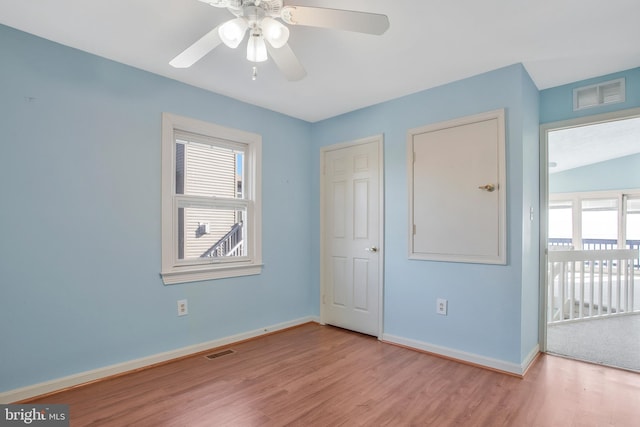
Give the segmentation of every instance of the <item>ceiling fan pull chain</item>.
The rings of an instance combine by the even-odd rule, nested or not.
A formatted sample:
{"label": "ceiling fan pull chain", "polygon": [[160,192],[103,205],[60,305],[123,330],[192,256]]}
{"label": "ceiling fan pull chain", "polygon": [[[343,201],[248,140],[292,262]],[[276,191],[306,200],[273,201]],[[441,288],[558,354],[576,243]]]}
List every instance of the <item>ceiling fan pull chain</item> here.
{"label": "ceiling fan pull chain", "polygon": [[252,76],[252,80],[255,81],[257,78],[257,66],[253,66]]}

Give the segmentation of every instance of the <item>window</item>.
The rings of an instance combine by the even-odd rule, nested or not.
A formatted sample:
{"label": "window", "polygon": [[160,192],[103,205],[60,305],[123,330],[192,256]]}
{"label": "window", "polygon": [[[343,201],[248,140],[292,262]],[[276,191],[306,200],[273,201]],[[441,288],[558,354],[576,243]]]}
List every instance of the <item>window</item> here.
{"label": "window", "polygon": [[640,240],[640,197],[636,198],[627,198],[627,240]]}
{"label": "window", "polygon": [[162,142],[162,277],[165,284],[170,284],[256,274],[261,273],[261,206],[260,201],[261,139],[258,135],[170,114],[163,113]]}
{"label": "window", "polygon": [[550,246],[571,246],[576,249],[591,250],[598,250],[624,248],[637,249],[640,244],[640,190],[636,189],[622,192],[613,191],[554,194],[549,195],[549,208],[548,241]]}
{"label": "window", "polygon": [[638,250],[640,247],[640,195],[635,197],[625,197],[626,209],[626,247],[632,249]]}
{"label": "window", "polygon": [[549,200],[548,226],[549,228],[548,233],[550,240],[553,246],[567,246],[571,247],[573,244],[572,236],[573,232],[573,202],[570,200]]}
{"label": "window", "polygon": [[605,198],[600,199],[592,199],[582,200],[582,233],[581,235],[584,249],[616,249],[618,246],[619,217],[618,212],[618,198],[609,199]]}

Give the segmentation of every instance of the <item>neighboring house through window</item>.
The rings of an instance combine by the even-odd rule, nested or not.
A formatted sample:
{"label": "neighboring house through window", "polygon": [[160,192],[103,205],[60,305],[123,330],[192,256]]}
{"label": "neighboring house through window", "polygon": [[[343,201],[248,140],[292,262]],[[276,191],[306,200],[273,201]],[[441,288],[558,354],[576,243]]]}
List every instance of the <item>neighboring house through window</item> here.
{"label": "neighboring house through window", "polygon": [[261,205],[260,201],[261,137],[255,134],[171,114],[164,112],[162,132],[162,279],[167,284],[257,274],[261,272]]}

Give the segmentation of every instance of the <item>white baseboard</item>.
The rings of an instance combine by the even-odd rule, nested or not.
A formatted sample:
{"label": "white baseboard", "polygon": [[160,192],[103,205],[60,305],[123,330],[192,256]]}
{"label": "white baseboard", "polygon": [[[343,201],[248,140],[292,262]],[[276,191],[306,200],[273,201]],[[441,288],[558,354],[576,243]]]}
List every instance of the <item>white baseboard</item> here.
{"label": "white baseboard", "polygon": [[468,363],[520,376],[524,374],[529,365],[535,358],[539,350],[537,344],[522,364],[518,364],[475,354],[461,351],[420,341],[387,334],[383,334],[382,341],[399,345],[427,352]]}
{"label": "white baseboard", "polygon": [[534,361],[540,352],[540,345],[538,344],[537,343],[524,360],[521,365],[522,374],[523,376]]}
{"label": "white baseboard", "polygon": [[76,374],[69,376],[0,393],[0,404],[15,402],[93,381],[160,363],[192,354],[227,345],[310,322],[319,322],[319,316],[310,316],[265,327],[239,334],[210,341],[157,354]]}

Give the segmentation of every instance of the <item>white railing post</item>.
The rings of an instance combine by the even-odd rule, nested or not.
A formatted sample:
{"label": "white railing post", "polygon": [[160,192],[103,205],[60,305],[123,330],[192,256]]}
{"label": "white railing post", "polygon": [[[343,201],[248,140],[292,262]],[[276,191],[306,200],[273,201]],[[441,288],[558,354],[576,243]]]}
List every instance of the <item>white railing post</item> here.
{"label": "white railing post", "polygon": [[610,263],[608,264],[607,265],[607,275],[608,279],[607,281],[608,287],[607,285],[608,291],[608,301],[607,299],[608,305],[607,314],[613,314],[612,309],[613,311],[613,300],[614,296],[613,291],[613,276],[611,272],[612,267]]}
{"label": "white railing post", "polygon": [[598,315],[602,315],[603,313],[604,301],[604,281],[603,283],[604,276],[604,272],[603,267],[604,266],[600,265],[598,271],[599,298],[598,302],[599,304],[598,311]]}
{"label": "white railing post", "polygon": [[635,311],[635,306],[634,308],[635,300],[635,264],[632,260],[630,267],[629,266],[630,288],[629,296],[630,300],[630,310],[631,312]]}

